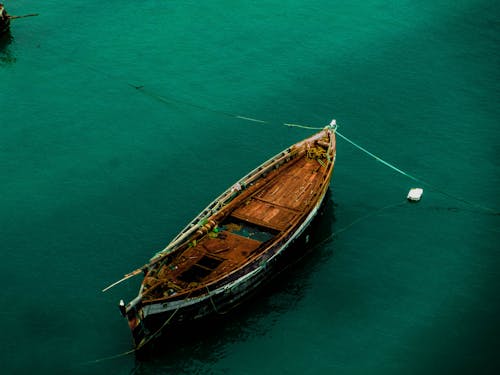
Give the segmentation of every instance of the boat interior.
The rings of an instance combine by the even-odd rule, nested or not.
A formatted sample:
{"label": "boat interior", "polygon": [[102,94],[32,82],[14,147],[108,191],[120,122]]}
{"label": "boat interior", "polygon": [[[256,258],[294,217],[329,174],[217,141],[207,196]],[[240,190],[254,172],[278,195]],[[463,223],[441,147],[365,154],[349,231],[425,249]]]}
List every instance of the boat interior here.
{"label": "boat interior", "polygon": [[268,174],[263,182],[249,187],[241,193],[242,199],[227,206],[230,210],[217,222],[212,220],[208,222],[206,234],[197,239],[188,240],[182,251],[177,251],[164,259],[148,272],[143,282],[143,303],[153,302],[161,299],[174,300],[178,298],[184,298],[196,288],[206,292],[206,287],[234,272],[266,250],[269,244],[277,240],[302,219],[316,202],[328,176],[329,158],[326,154],[328,146],[323,143],[303,150],[294,158]]}

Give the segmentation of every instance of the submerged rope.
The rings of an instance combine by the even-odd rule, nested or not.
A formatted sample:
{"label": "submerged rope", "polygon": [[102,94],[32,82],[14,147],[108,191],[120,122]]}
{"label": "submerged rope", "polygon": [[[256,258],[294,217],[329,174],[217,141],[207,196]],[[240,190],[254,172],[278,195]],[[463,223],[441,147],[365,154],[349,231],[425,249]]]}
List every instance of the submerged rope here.
{"label": "submerged rope", "polygon": [[205,286],[206,289],[208,294],[209,299],[215,312],[220,315],[224,315],[224,313],[220,312],[219,311],[214,302],[211,295],[210,296],[210,291],[208,287],[209,286]]}
{"label": "submerged rope", "polygon": [[[282,122],[282,123],[269,121],[218,110],[186,101],[163,96],[147,89],[142,85],[138,85],[126,82],[127,85],[142,93],[167,105],[182,105],[228,117],[250,122],[265,124],[277,123],[284,126],[313,130],[322,130],[323,128],[299,124]],[[494,215],[500,215],[500,212],[487,206],[481,205],[456,195],[449,193],[426,181],[416,177],[374,154],[342,134],[336,129],[336,134],[341,138],[355,147],[386,166],[418,183],[425,185],[433,190],[442,194],[450,198],[467,204],[471,206]],[[101,70],[95,67],[84,65],[74,59],[68,58],[72,62],[86,67],[90,70],[105,75],[109,78],[123,83],[124,81],[118,77]]]}
{"label": "submerged rope", "polygon": [[336,134],[349,143],[373,158],[397,172],[417,182],[427,186],[433,190],[449,197],[456,200],[496,215],[500,214],[499,212],[493,209],[476,203],[455,195],[449,193],[428,182],[418,178],[398,168],[394,165],[386,161],[362,147],[358,144],[354,142],[337,131]]}
{"label": "submerged rope", "polygon": [[[269,121],[218,110],[186,101],[163,96],[149,90],[143,85],[138,85],[127,82],[117,76],[92,66],[84,64],[74,59],[66,57],[71,62],[103,75],[118,82],[125,83],[129,86],[142,93],[167,105],[183,105],[224,116],[255,123],[266,124],[277,123],[284,126],[313,130],[320,130],[324,128],[315,127],[299,124],[282,122],[282,123]],[[442,194],[450,198],[467,204],[471,206],[494,215],[500,215],[498,210],[476,203],[456,195],[450,193],[426,181],[416,177],[374,154],[342,134],[336,129],[336,134],[341,138],[355,147],[386,166],[418,183],[425,185],[433,190]]]}
{"label": "submerged rope", "polygon": [[93,364],[98,363],[123,357],[127,356],[135,352],[135,349],[131,349],[131,350],[114,355],[106,357],[103,357],[98,359],[85,362],[82,364]]}
{"label": "submerged rope", "polygon": [[[121,83],[125,83],[130,87],[142,93],[167,105],[183,105],[220,115],[254,123],[265,124],[270,124],[270,121],[263,120],[214,109],[189,102],[172,98],[165,97],[147,89],[142,85],[135,85],[107,72],[92,66],[83,63],[66,55],[65,59],[77,65],[79,65]],[[465,203],[496,215],[500,214],[498,211],[475,203],[449,193],[396,167],[396,166],[384,160],[343,135],[336,129],[336,133],[341,138],[360,150],[386,166],[403,175],[415,181],[426,185],[448,197]],[[83,364],[92,364],[115,359],[127,356],[135,352],[147,344],[159,334],[172,319],[179,310],[180,307],[173,312],[160,328],[138,347],[118,354],[86,362]],[[346,226],[338,230],[313,246],[317,247],[329,241],[335,236],[347,230],[357,223],[370,217],[376,215],[385,210],[403,205],[406,201],[388,205],[367,214],[356,219]],[[299,124],[282,122],[283,126],[314,130],[320,130],[324,128],[315,127]],[[215,304],[210,295],[209,297],[215,311],[219,313]]]}
{"label": "submerged rope", "polygon": [[359,222],[368,218],[375,215],[379,214],[383,211],[400,206],[406,205],[408,203],[406,199],[404,201],[397,203],[388,205],[375,210],[370,212],[369,213],[357,218],[347,225],[332,233],[327,237],[322,240],[318,243],[314,245],[313,249],[322,245],[329,241],[334,237],[343,232],[347,230]]}
{"label": "submerged rope", "polygon": [[[81,66],[98,73],[118,82],[124,83],[138,91],[165,104],[170,105],[174,104],[187,106],[201,110],[241,120],[264,124],[277,123],[264,120],[223,111],[200,105],[190,102],[172,98],[165,97],[147,89],[142,85],[137,85],[126,81],[122,78],[93,66],[84,64],[80,61],[67,56],[66,55],[65,59],[77,65]],[[500,211],[476,203],[450,193],[428,182],[414,176],[379,157],[343,135],[337,129],[336,133],[341,138],[368,155],[397,172],[419,183],[426,185],[435,191],[455,200],[460,201],[474,207],[495,215],[500,215]],[[315,130],[321,130],[322,128],[315,127],[299,124],[283,122],[279,124],[289,127],[294,127]]]}
{"label": "submerged rope", "polygon": [[[369,156],[400,174],[404,175],[414,181],[427,186],[433,190],[453,199],[467,204],[496,215],[500,215],[499,212],[491,208],[481,205],[458,196],[449,193],[428,182],[414,176],[391,163],[374,154],[342,134],[336,129],[336,134],[341,138]],[[130,86],[147,95],[167,104],[180,104],[196,108],[202,110],[250,122],[266,124],[270,124],[272,122],[264,120],[223,111],[216,110],[188,102],[174,99],[169,99],[147,90],[142,86],[136,86],[129,83]],[[289,127],[294,127],[313,130],[322,130],[322,127],[315,127],[299,124],[283,122],[279,124]]]}
{"label": "submerged rope", "polygon": [[[341,138],[369,156],[400,174],[404,175],[414,181],[425,185],[433,190],[451,198],[496,215],[500,215],[500,213],[494,209],[481,205],[458,196],[449,193],[428,182],[416,177],[409,173],[397,167],[393,164],[385,160],[366,149],[342,134],[336,129],[336,134]],[[196,108],[202,110],[250,122],[266,124],[270,124],[272,122],[264,120],[223,111],[216,110],[188,102],[175,99],[169,99],[147,90],[142,86],[137,86],[129,83],[129,86],[133,87],[139,91],[164,103],[169,104],[180,104]],[[292,123],[283,122],[279,124],[289,127],[294,127],[312,130],[321,130],[324,128]]]}
{"label": "submerged rope", "polygon": [[[146,345],[152,340],[155,339],[158,334],[169,324],[172,319],[180,309],[180,305],[168,318],[158,330],[157,330],[151,335],[145,341],[140,343],[138,347],[118,354],[89,361],[83,363],[86,364],[90,364],[97,363],[114,359],[127,356],[137,351]],[[191,294],[190,292],[186,298],[188,298]]]}

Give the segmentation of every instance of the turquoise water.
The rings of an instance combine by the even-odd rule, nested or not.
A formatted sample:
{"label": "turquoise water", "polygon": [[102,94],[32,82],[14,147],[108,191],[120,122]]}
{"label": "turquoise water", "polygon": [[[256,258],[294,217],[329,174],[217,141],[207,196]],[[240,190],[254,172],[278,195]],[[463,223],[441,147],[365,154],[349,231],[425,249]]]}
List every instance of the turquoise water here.
{"label": "turquoise water", "polygon": [[[420,204],[405,203],[406,192],[415,182],[374,161],[344,141],[338,140],[337,163],[327,208],[316,231],[317,241],[336,234],[263,294],[221,326],[158,358],[139,364],[132,355],[100,361],[131,349],[129,329],[117,310],[117,301],[135,296],[138,279],[103,294],[100,289],[144,263],[229,184],[281,149],[311,134],[310,130],[284,127],[283,122],[322,127],[335,117],[343,134],[406,171],[463,200],[499,211],[499,123],[500,9],[494,1],[291,1],[233,2],[228,1],[66,2],[46,1],[41,4],[24,0],[5,2],[10,14],[41,13],[36,17],[12,21],[12,40],[0,47],[0,207],[2,332],[0,361],[3,374],[101,374],[393,374],[452,373],[491,374],[499,372],[499,215],[426,188]],[[236,119],[232,114],[268,121],[260,123]]]}

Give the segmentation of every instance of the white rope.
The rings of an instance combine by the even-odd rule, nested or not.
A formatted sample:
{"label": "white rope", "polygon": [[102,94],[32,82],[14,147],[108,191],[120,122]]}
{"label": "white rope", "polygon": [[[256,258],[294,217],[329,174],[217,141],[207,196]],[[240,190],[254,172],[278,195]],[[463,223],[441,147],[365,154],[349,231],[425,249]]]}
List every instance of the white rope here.
{"label": "white rope", "polygon": [[297,124],[289,123],[283,123],[283,125],[290,127],[296,127],[306,129],[318,130],[322,130],[323,128],[314,127]]}
{"label": "white rope", "polygon": [[423,180],[413,176],[410,174],[398,168],[392,164],[386,161],[362,147],[348,138],[338,132],[335,133],[352,145],[375,159],[385,165],[397,172],[413,180],[429,187],[433,190],[449,197],[455,200],[463,202],[469,205],[496,215],[500,214],[499,212],[491,208],[484,206],[478,204],[455,195],[449,193]]}
{"label": "white rope", "polygon": [[[125,83],[136,90],[157,100],[167,105],[184,105],[225,116],[255,123],[269,124],[272,122],[213,109],[208,107],[170,97],[165,97],[148,90],[145,86],[133,84],[125,81],[121,78],[97,68],[86,64],[83,64],[78,60],[66,57],[65,58],[73,63],[87,68],[88,69],[103,75],[118,82]],[[500,215],[499,211],[467,200],[458,196],[453,195],[400,169],[372,153],[346,137],[337,131],[339,137],[350,143],[355,147],[364,152],[395,171],[417,182],[421,183],[430,187],[434,190],[443,194],[451,198],[496,215]],[[299,124],[289,123],[281,123],[282,125],[290,127],[296,127],[305,129],[320,130],[323,129]]]}
{"label": "white rope", "polygon": [[[452,194],[410,174],[391,163],[374,154],[348,138],[336,130],[336,134],[341,138],[381,163],[395,171],[417,182],[427,186],[438,192],[455,200],[460,201],[472,206],[496,215],[500,215],[500,212],[488,207],[486,207]],[[256,123],[269,124],[272,122],[263,120],[217,110],[191,103],[175,99],[167,99],[153,92],[149,92],[142,86],[135,86],[129,83],[129,85],[141,92],[158,100],[168,104],[181,104],[218,114],[242,120]],[[314,127],[300,124],[282,122],[281,125],[306,129],[317,130],[322,130],[323,128]]]}
{"label": "white rope", "polygon": [[399,173],[406,176],[415,181],[418,182],[426,184],[425,182],[417,178],[398,168],[392,164],[382,159],[364,148],[349,139],[337,131],[336,134],[340,136],[340,137],[359,149],[383,164],[394,170]]}
{"label": "white rope", "polygon": [[235,117],[239,119],[245,120],[248,121],[256,122],[261,123],[267,123],[267,121],[260,120],[252,118],[236,115]]}

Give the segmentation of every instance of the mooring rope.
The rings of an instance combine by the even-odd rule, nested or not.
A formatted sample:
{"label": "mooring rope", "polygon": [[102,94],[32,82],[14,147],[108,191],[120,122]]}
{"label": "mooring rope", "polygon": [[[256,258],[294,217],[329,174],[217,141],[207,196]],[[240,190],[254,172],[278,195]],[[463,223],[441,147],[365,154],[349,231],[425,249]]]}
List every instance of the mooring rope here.
{"label": "mooring rope", "polygon": [[403,201],[398,203],[387,205],[385,206],[370,212],[362,216],[357,218],[351,222],[347,225],[339,229],[332,233],[327,237],[323,239],[318,243],[313,246],[313,249],[322,245],[328,242],[334,237],[347,230],[359,222],[373,216],[379,214],[383,211],[400,206],[406,205],[408,203],[406,199]]}
{"label": "mooring rope", "polygon": [[386,161],[367,150],[346,137],[341,134],[342,133],[337,132],[336,134],[360,150],[364,152],[378,161],[399,173],[417,182],[424,183],[423,181],[398,168],[392,164]]}
{"label": "mooring rope", "polygon": [[[220,115],[254,123],[265,124],[277,123],[264,120],[232,113],[211,108],[186,101],[163,96],[147,89],[142,85],[132,84],[117,76],[92,66],[81,63],[81,61],[65,56],[66,60],[105,76],[112,80],[122,83],[126,83],[130,87],[142,93],[167,105],[183,105]],[[500,214],[498,211],[475,203],[449,193],[431,184],[408,173],[379,157],[348,138],[336,130],[336,134],[341,138],[368,155],[397,172],[415,181],[426,185],[448,197],[465,203],[496,215]],[[181,307],[175,310],[157,331],[138,347],[118,354],[86,362],[83,364],[92,364],[124,357],[134,353],[155,338],[158,334],[171,320]],[[359,222],[388,209],[403,205],[406,201],[395,204],[388,205],[367,214],[356,219],[346,226],[336,231],[318,243],[314,245],[314,248],[320,246]],[[293,127],[311,130],[321,130],[322,128],[299,124],[283,122],[279,124],[289,127]],[[209,297],[211,302],[216,312],[218,312],[214,302],[210,295]],[[207,291],[210,293],[207,287]]]}
{"label": "mooring rope", "polygon": [[[494,209],[481,205],[448,192],[426,181],[416,177],[409,173],[397,167],[393,164],[374,154],[342,134],[336,129],[336,135],[384,165],[416,182],[423,184],[435,191],[455,200],[460,201],[469,205],[496,215],[500,215],[500,212]],[[203,106],[184,101],[164,97],[145,89],[144,86],[136,86],[129,83],[130,86],[155,99],[167,104],[179,104],[188,106],[218,114],[234,118],[245,121],[264,124],[269,124],[272,122],[264,120],[223,111],[216,110]],[[312,130],[320,130],[324,128],[292,123],[283,122],[279,124],[289,127],[294,127]]]}
{"label": "mooring rope", "polygon": [[205,286],[206,289],[208,294],[209,299],[215,312],[220,315],[224,315],[224,313],[219,312],[219,311],[214,302],[210,293],[208,286]]}
{"label": "mooring rope", "polygon": [[[181,306],[179,306],[169,317],[162,325],[162,326],[151,335],[150,335],[146,341],[140,343],[138,347],[134,350],[136,351],[140,349],[146,345],[158,335],[170,322],[175,315],[180,310]],[[191,294],[190,292],[186,297],[187,300]]]}
{"label": "mooring rope", "polygon": [[[167,105],[182,105],[217,114],[241,120],[255,123],[266,124],[277,123],[289,127],[294,127],[313,130],[321,130],[321,128],[300,124],[282,122],[270,121],[219,110],[197,104],[191,102],[170,97],[166,97],[158,94],[148,89],[143,85],[139,85],[128,82],[122,78],[91,65],[85,64],[78,60],[65,56],[66,60],[105,76],[114,81],[124,83],[138,91]],[[337,129],[336,133],[341,138],[349,143],[353,146],[395,171],[417,182],[427,186],[433,190],[455,200],[460,201],[474,207],[495,215],[500,215],[498,210],[476,203],[456,195],[450,193],[426,181],[416,177],[374,154],[342,134]],[[55,55],[57,51],[53,51]]]}
{"label": "mooring rope", "polygon": [[119,358],[127,356],[135,352],[137,350],[135,349],[130,349],[132,350],[127,351],[114,355],[93,360],[82,363],[84,365],[93,364],[102,362]]}
{"label": "mooring rope", "polygon": [[[146,345],[152,340],[169,324],[172,319],[180,309],[180,305],[168,318],[162,325],[162,326],[151,335],[144,341],[140,343],[138,347],[132,349],[118,354],[89,361],[82,363],[85,364],[92,364],[127,356],[137,351]],[[186,298],[190,298],[188,297],[192,294],[190,292]]]}
{"label": "mooring rope", "polygon": [[[428,182],[416,177],[409,173],[397,167],[393,164],[376,155],[345,136],[336,130],[337,135],[344,140],[384,165],[418,183],[425,185],[433,190],[453,199],[467,204],[496,215],[500,215],[500,213],[493,209],[476,203],[450,193]],[[188,106],[202,110],[245,121],[264,124],[269,124],[272,122],[264,120],[232,113],[224,111],[216,110],[203,106],[188,102],[164,97],[148,90],[143,86],[137,86],[129,83],[129,86],[133,87],[139,91],[157,100],[167,104],[179,104]],[[321,130],[324,128],[292,123],[283,122],[279,124],[289,127],[294,127],[312,130]]]}
{"label": "mooring rope", "polygon": [[[496,215],[500,215],[500,213],[494,209],[481,205],[458,196],[450,193],[426,181],[416,177],[409,173],[397,167],[393,164],[376,155],[336,130],[336,134],[341,138],[355,147],[384,165],[418,183],[425,185],[433,190],[456,200]],[[218,114],[245,121],[264,124],[269,124],[273,122],[265,120],[218,110],[188,102],[170,98],[166,98],[148,90],[143,86],[138,86],[128,83],[128,85],[149,96],[167,104],[179,104]],[[292,123],[283,122],[279,124],[289,127],[294,127],[312,130],[320,130],[324,128]]]}
{"label": "mooring rope", "polygon": [[358,144],[354,142],[337,131],[336,134],[349,143],[373,158],[397,172],[417,182],[427,186],[433,190],[449,197],[456,200],[496,215],[500,214],[499,212],[491,208],[484,206],[447,192],[428,182],[414,176],[404,171],[367,150]]}
{"label": "mooring rope", "polygon": [[294,127],[306,129],[317,130],[321,130],[324,128],[308,126],[304,125],[289,123],[283,123],[283,125],[290,127]]}

